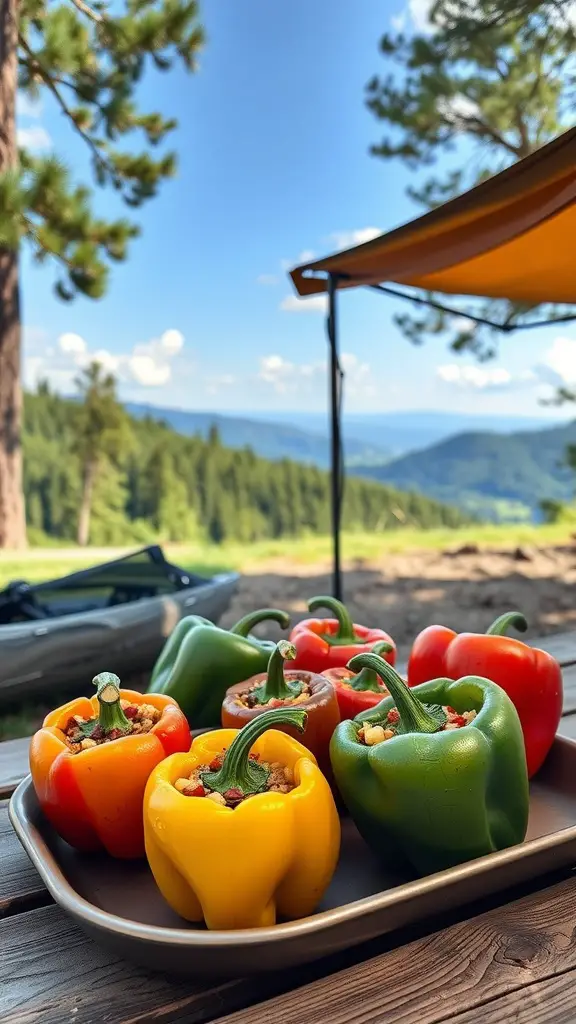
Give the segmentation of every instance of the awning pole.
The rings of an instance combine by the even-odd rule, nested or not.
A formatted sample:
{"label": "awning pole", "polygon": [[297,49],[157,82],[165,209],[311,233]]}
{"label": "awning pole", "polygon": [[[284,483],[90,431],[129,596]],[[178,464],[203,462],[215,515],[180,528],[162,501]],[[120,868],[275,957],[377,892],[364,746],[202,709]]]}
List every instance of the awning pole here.
{"label": "awning pole", "polygon": [[342,462],[340,408],[341,373],[338,356],[337,315],[336,301],[337,285],[337,275],[329,274],[328,279],[328,302],[327,331],[330,350],[330,402],[331,424],[331,500],[333,551],[333,596],[339,600],[343,600],[340,554],[340,527],[342,484]]}

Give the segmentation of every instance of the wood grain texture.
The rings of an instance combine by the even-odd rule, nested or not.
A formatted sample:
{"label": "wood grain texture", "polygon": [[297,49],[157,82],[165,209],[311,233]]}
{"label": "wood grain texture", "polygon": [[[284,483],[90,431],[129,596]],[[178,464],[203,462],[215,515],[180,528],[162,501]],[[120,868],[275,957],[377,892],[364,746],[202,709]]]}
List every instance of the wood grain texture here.
{"label": "wood grain texture", "polygon": [[29,736],[21,739],[0,742],[0,799],[9,796],[29,771],[28,762]]}
{"label": "wood grain texture", "polygon": [[[567,980],[576,968],[576,878],[571,878],[551,888],[383,954],[256,1006],[219,1018],[214,1024],[301,1024],[305,1020],[307,1024],[401,1024],[437,1024],[443,1020],[497,1024],[509,1020],[534,1024],[567,1024],[576,1020],[576,987]],[[558,992],[558,1016],[552,1016],[538,1003],[538,988],[543,986]],[[493,1009],[501,1003],[500,1013]],[[532,990],[533,998],[524,995]]]}
{"label": "wood grain texture", "polygon": [[48,893],[18,840],[13,830],[8,817],[8,801],[0,801],[0,918],[51,901]]}
{"label": "wood grain texture", "polygon": [[514,991],[501,998],[488,1003],[471,1011],[450,1018],[450,1024],[503,1024],[508,1021],[517,1024],[573,1024],[576,1019],[574,996],[576,988],[576,971],[568,970],[567,972],[524,987],[519,991]]}
{"label": "wood grain texture", "polygon": [[150,1024],[202,1024],[220,1015],[268,996],[295,983],[294,975],[277,974],[260,981],[239,979],[221,983],[179,981],[141,969],[109,953],[93,942],[55,905],[10,917],[0,922],[0,948],[2,952],[0,991],[0,1020],[5,1024]]}
{"label": "wood grain texture", "polygon": [[555,657],[563,667],[576,664],[576,630],[525,640],[530,646],[537,647],[547,651]]}
{"label": "wood grain texture", "polygon": [[[478,913],[478,905],[448,915],[449,927],[430,936],[429,931],[443,927],[447,918],[424,922],[419,931],[408,929],[303,968],[220,983],[181,981],[153,974],[116,958],[89,939],[55,906],[15,915],[0,922],[0,948],[3,952],[0,991],[0,1019],[3,1024],[101,1024],[205,1024],[218,1018],[218,1024],[313,1024],[322,1020],[337,1024],[376,1021],[428,1024],[444,1019],[447,991],[452,1015],[576,965],[576,952],[571,935],[576,908],[576,878],[570,877],[542,891],[530,890],[530,895],[499,907],[493,898],[484,905],[498,908],[462,922],[462,915]],[[409,964],[416,965],[416,973],[406,970]]]}

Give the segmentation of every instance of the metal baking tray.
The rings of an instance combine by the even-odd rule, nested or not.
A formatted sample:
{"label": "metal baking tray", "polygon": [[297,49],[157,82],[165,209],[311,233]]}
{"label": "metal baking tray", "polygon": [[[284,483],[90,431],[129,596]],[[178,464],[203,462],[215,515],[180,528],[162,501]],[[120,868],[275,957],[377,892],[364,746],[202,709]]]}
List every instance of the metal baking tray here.
{"label": "metal baking tray", "polygon": [[557,737],[545,766],[531,784],[530,817],[527,839],[517,846],[417,880],[386,873],[372,855],[348,817],[342,817],[342,852],[335,876],[317,912],[308,918],[261,929],[221,932],[211,932],[183,921],[165,903],[145,862],[118,862],[104,855],[80,855],[57,837],[41,815],[30,779],[25,779],[12,796],[9,816],[21,842],[53,898],[93,938],[117,954],[152,969],[193,976],[200,974],[223,978],[306,963],[432,915],[465,904],[549,872],[576,864],[576,741]]}

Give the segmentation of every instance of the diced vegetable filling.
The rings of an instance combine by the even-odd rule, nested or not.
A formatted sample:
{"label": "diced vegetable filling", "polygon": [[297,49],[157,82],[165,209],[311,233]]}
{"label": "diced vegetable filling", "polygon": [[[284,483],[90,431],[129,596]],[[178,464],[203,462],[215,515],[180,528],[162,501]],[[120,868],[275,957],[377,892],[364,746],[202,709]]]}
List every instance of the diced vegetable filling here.
{"label": "diced vegetable filling", "polygon": [[268,709],[276,708],[286,706],[297,706],[307,700],[311,695],[311,689],[307,683],[300,682],[301,687],[300,692],[295,695],[284,698],[273,697],[266,702],[262,703],[258,691],[258,685],[246,692],[238,695],[235,702],[242,706],[250,708],[261,707]]}
{"label": "diced vegetable filling", "polygon": [[[388,712],[386,723],[382,726],[366,722],[358,731],[358,739],[365,745],[372,746],[395,737],[398,733],[398,728],[400,717],[398,710],[394,708]],[[446,721],[437,731],[448,731],[461,728],[471,723],[475,718],[477,713],[473,710],[466,711],[461,714],[457,712],[449,705],[442,708],[446,716]]]}
{"label": "diced vegetable filling", "polygon": [[[189,797],[204,797],[219,805],[234,808],[256,794],[252,793],[246,794],[237,788],[231,788],[222,793],[211,790],[206,781],[205,775],[210,772],[218,772],[222,766],[225,749],[220,754],[215,755],[210,763],[196,766],[187,777],[179,777],[174,784],[175,788],[183,795]],[[257,762],[269,773],[261,792],[276,792],[285,794],[291,792],[295,787],[293,772],[289,767],[277,762],[261,762],[258,754],[250,753],[249,759]]]}
{"label": "diced vegetable filling", "polygon": [[120,705],[124,714],[129,721],[129,728],[123,730],[115,728],[105,732],[99,724],[97,718],[87,719],[79,715],[71,716],[64,729],[65,738],[69,748],[74,754],[129,735],[149,732],[161,717],[161,711],[148,704],[135,705],[122,698]]}

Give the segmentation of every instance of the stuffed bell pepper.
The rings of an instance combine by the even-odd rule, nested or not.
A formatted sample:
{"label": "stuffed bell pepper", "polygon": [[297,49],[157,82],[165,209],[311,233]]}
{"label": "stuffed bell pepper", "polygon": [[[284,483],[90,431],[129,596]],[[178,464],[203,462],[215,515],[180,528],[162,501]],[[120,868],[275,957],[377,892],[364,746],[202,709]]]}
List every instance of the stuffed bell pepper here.
{"label": "stuffed bell pepper", "polygon": [[290,623],[289,614],[277,609],[261,609],[245,616],[229,630],[220,629],[208,620],[197,616],[189,616],[181,620],[167,641],[153,669],[147,693],[164,693],[174,698],[196,728],[219,725],[222,702],[227,688],[265,670],[274,647],[272,642],[249,635],[252,628],[264,621],[276,621],[282,629],[287,629]]}
{"label": "stuffed bell pepper", "polygon": [[151,770],[169,755],[190,749],[190,730],[186,719],[173,699],[162,695],[147,696],[134,691],[120,689],[120,680],[113,673],[103,672],[93,679],[98,691],[93,699],[77,698],[47,715],[42,727],[32,738],[30,748],[30,768],[33,784],[42,810],[60,836],[79,851],[88,852],[104,849],[116,858],[136,858],[145,856],[142,814],[145,787]]}
{"label": "stuffed bell pepper", "polygon": [[377,854],[394,867],[409,867],[422,876],[514,845],[524,840],[528,818],[528,783],[521,728],[515,707],[502,689],[487,679],[471,676],[457,680],[435,679],[410,690],[392,667],[376,655],[368,654],[354,658],[349,668],[356,671],[366,667],[376,670],[392,694],[373,710],[361,713],[354,721],[343,721],[334,733],[330,749],[334,775],[342,797],[362,836]]}
{"label": "stuffed bell pepper", "polygon": [[385,658],[391,664],[395,664],[396,649],[394,642],[388,634],[379,629],[370,629],[353,623],[347,608],[339,601],[331,597],[322,596],[311,599],[308,603],[309,612],[313,612],[321,608],[326,608],[333,612],[335,618],[325,619],[305,619],[295,625],[290,635],[290,641],[295,647],[297,652],[294,667],[316,673],[321,673],[328,669],[347,666],[353,656],[373,649],[374,645],[380,642],[385,642],[390,646]]}
{"label": "stuffed bell pepper", "polygon": [[[330,771],[329,746],[333,732],[340,720],[338,704],[334,687],[324,676],[301,670],[284,672],[284,659],[293,660],[296,654],[295,647],[286,641],[280,641],[270,657],[267,673],[260,674],[242,683],[238,683],[227,690],[222,706],[221,719],[223,728],[240,728],[275,707],[287,707],[307,710],[307,717],[301,741],[315,756],[323,771]],[[289,723],[281,728],[290,735],[297,736],[293,726]]]}
{"label": "stuffed bell pepper", "polygon": [[484,676],[492,680],[504,689],[516,707],[523,730],[529,778],[533,776],[542,765],[552,745],[561,718],[563,699],[562,673],[558,662],[548,653],[505,635],[511,625],[521,632],[528,630],[527,621],[521,613],[511,612],[498,617],[485,634],[463,633],[459,635],[443,626],[430,626],[419,634],[413,645],[408,666],[408,682],[411,687],[438,674],[452,679],[471,674]]}
{"label": "stuffed bell pepper", "polygon": [[208,928],[221,930],[273,926],[278,915],[294,919],[312,914],[332,878],[339,854],[340,825],[330,788],[309,751],[293,738],[273,727],[303,729],[307,714],[303,710],[276,708],[251,721],[241,730],[219,730],[196,737],[189,752],[168,758],[152,772],[146,789],[144,811],[147,857],[157,885],[170,906],[187,921],[205,922]]}
{"label": "stuffed bell pepper", "polygon": [[[357,674],[345,667],[340,667],[324,670],[323,674],[333,685],[336,693],[340,714],[342,720],[355,718],[359,713],[374,707],[389,695],[389,691],[375,671],[370,668],[363,668]],[[371,653],[383,656],[391,651],[391,645],[383,641],[374,645]]]}

